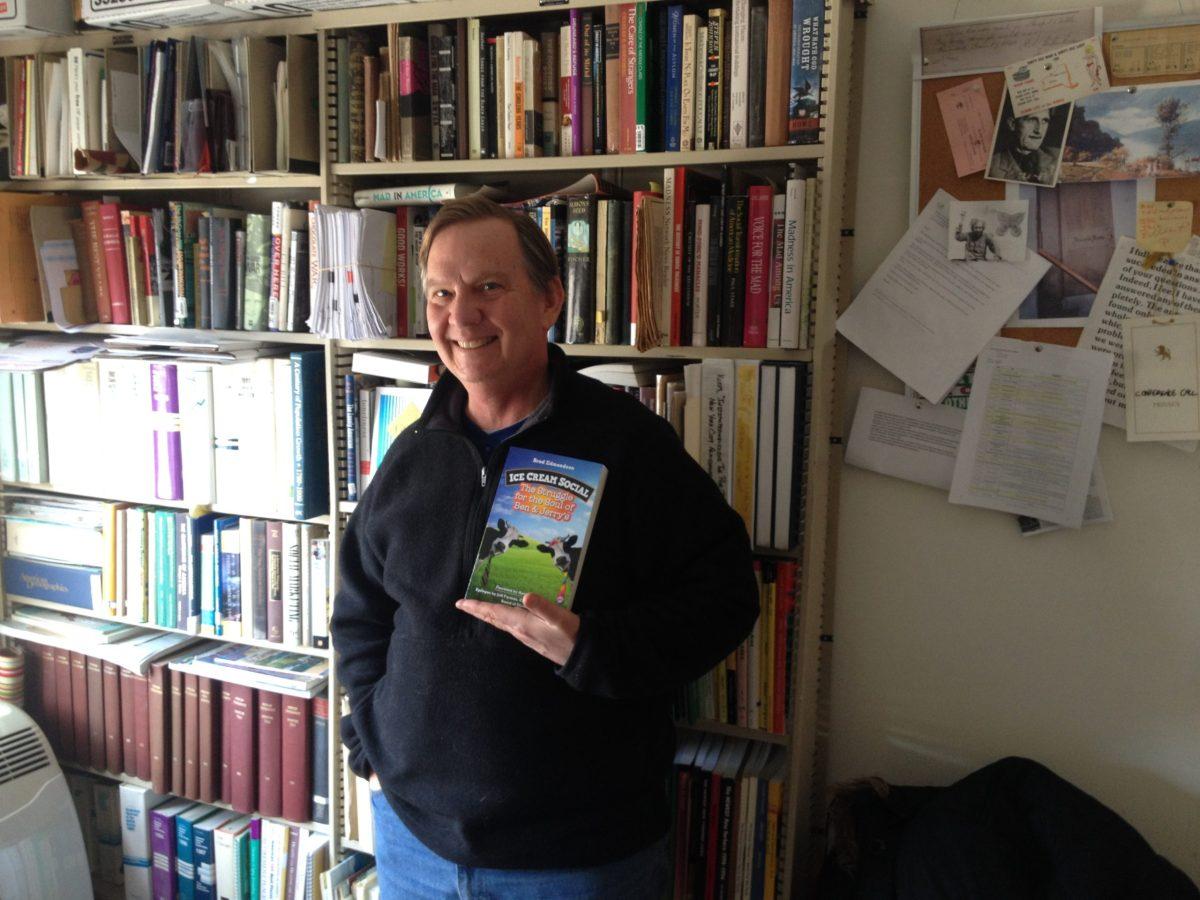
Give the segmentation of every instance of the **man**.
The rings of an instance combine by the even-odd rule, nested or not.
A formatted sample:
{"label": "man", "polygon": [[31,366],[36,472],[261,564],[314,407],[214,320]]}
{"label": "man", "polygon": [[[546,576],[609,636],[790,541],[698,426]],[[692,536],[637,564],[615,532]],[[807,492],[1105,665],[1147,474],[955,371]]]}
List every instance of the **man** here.
{"label": "man", "polygon": [[[430,333],[446,368],[421,419],[397,437],[347,527],[340,551],[341,582],[331,629],[352,714],[341,721],[353,771],[373,775],[376,855],[383,894],[390,897],[659,897],[667,875],[663,838],[670,821],[664,789],[674,747],[669,711],[672,693],[738,647],[757,616],[757,596],[746,530],[707,475],[687,456],[670,427],[631,398],[572,372],[560,350],[545,341],[564,301],[554,253],[532,220],[479,197],[446,204],[427,230],[421,254]],[[522,609],[463,600],[501,467],[510,444],[600,462],[609,470],[572,610],[528,593]]]}
{"label": "man", "polygon": [[987,261],[989,250],[996,261],[1001,261],[1002,258],[991,236],[986,233],[986,224],[984,220],[979,218],[971,218],[969,229],[965,233],[963,227],[966,214],[964,210],[955,231],[955,240],[964,243],[964,257],[966,261]]}
{"label": "man", "polygon": [[1041,148],[1050,123],[1050,110],[1042,110],[1030,115],[1015,117],[1010,114],[1005,116],[1004,123],[1007,147],[994,155],[987,176],[996,179],[1050,186],[1054,184],[1057,162],[1057,157]]}

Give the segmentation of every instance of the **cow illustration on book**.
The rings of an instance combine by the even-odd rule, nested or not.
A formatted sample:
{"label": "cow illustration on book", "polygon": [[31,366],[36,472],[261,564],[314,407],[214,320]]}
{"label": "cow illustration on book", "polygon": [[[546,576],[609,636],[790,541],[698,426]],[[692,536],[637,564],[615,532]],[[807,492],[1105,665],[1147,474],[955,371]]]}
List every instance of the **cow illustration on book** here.
{"label": "cow illustration on book", "polygon": [[487,561],[481,577],[483,587],[488,584],[492,561],[511,547],[528,547],[528,541],[521,537],[516,526],[507,523],[501,517],[495,527],[488,526],[485,530],[481,544],[481,558]]}
{"label": "cow illustration on book", "polygon": [[537,546],[537,550],[551,555],[555,565],[564,575],[555,602],[560,605],[564,603],[566,591],[570,581],[574,578],[579,562],[581,548],[575,546],[577,539],[577,535],[570,535],[563,537],[556,537],[551,540]]}

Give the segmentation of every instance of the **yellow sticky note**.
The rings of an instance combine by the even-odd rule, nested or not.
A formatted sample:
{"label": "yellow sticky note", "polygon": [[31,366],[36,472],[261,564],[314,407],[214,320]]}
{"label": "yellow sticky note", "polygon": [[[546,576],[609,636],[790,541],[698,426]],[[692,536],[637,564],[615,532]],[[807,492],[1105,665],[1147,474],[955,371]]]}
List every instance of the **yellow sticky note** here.
{"label": "yellow sticky note", "polygon": [[1171,200],[1167,201],[1144,201],[1138,203],[1136,230],[1136,243],[1138,247],[1149,252],[1177,254],[1186,247],[1192,235],[1192,202]]}

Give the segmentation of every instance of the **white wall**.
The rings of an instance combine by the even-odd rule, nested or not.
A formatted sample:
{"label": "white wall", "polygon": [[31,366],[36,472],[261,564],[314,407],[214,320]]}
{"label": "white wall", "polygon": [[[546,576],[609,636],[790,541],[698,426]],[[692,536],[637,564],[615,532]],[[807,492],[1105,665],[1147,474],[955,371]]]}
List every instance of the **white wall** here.
{"label": "white wall", "polygon": [[[875,774],[895,783],[947,784],[996,758],[1016,754],[1039,760],[1119,812],[1161,853],[1200,882],[1200,488],[1200,454],[1188,455],[1163,446],[1126,444],[1123,432],[1105,428],[1099,451],[1117,519],[1111,524],[1029,538],[1019,536],[1012,516],[949,504],[943,492],[845,466],[843,472],[834,609],[830,781]],[[881,0],[870,8],[864,49],[866,56],[853,266],[854,290],[861,286],[907,227],[912,29],[919,24],[986,17],[1000,10],[987,0]],[[848,373],[845,432],[862,385],[901,390],[898,380],[853,348]],[[1200,15],[1200,0],[1177,3],[1104,4],[1106,21],[1179,14]],[[1067,1],[1007,3],[1004,12],[1065,8]]]}

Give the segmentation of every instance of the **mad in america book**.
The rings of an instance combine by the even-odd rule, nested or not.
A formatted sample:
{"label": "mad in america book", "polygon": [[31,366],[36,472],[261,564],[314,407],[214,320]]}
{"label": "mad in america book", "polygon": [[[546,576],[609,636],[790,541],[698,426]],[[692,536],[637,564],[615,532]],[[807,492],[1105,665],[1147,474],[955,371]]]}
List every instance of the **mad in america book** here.
{"label": "mad in america book", "polygon": [[535,593],[569,609],[573,602],[589,538],[608,470],[603,464],[552,453],[513,447],[509,448],[465,597],[520,607],[524,593]]}

